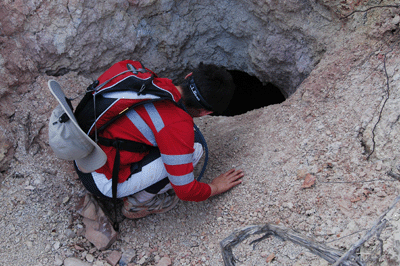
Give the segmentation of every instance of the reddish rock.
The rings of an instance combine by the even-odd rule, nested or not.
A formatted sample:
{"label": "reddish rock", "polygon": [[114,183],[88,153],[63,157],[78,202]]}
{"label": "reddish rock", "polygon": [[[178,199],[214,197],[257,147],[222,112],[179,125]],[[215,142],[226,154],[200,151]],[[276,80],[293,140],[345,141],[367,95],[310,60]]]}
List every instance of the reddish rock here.
{"label": "reddish rock", "polygon": [[316,177],[314,175],[308,174],[307,174],[303,183],[301,187],[302,188],[310,188],[315,185]]}
{"label": "reddish rock", "polygon": [[83,222],[86,228],[85,232],[85,236],[96,248],[100,250],[104,250],[108,248],[117,240],[118,234],[114,229],[110,221],[103,211],[100,207],[96,200],[91,194],[87,194],[83,200],[78,204],[78,212],[84,217]]}
{"label": "reddish rock", "polygon": [[110,222],[108,221],[99,222],[91,220],[87,218],[84,218],[83,221],[86,227],[85,238],[88,240],[100,250],[105,250],[109,248],[116,240],[118,236],[117,232],[113,228]]}
{"label": "reddish rock", "polygon": [[273,253],[271,254],[266,258],[266,262],[268,263],[272,261],[275,257],[275,256]]}
{"label": "reddish rock", "polygon": [[122,255],[121,253],[115,250],[106,258],[106,260],[109,264],[113,266],[117,265],[117,264],[119,261]]}

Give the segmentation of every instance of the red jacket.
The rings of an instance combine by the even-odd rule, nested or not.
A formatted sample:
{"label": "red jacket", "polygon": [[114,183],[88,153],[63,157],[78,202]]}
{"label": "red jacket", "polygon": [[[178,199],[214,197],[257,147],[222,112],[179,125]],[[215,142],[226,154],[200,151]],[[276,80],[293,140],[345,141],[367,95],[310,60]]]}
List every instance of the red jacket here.
{"label": "red jacket", "polygon": [[[130,111],[106,128],[99,136],[111,139],[116,138],[131,140],[148,144],[159,148],[163,162],[168,173],[168,177],[178,197],[183,200],[190,201],[202,201],[208,198],[211,193],[211,189],[209,185],[196,181],[193,174],[193,163],[192,165],[194,139],[193,120],[191,116],[172,102],[167,100],[141,105]],[[126,181],[131,174],[130,169],[130,165],[143,159],[148,153],[134,153],[120,150],[120,162],[119,183]],[[108,160],[104,166],[96,171],[96,172],[105,174],[108,179],[112,179],[112,172],[116,150],[112,147],[108,147],[100,145],[107,155]],[[171,80],[163,78],[155,78],[153,81],[154,85],[170,92],[176,101],[180,100],[181,96]],[[121,92],[118,97],[133,98],[137,97],[135,93],[131,92]],[[103,95],[107,98],[107,93]]]}

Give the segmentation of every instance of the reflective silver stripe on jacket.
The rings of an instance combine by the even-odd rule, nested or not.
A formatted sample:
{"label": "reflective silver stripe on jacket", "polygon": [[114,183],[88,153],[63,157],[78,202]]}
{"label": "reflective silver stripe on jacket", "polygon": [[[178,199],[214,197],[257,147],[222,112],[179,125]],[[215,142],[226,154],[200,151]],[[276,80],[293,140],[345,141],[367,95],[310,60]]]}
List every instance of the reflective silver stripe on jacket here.
{"label": "reflective silver stripe on jacket", "polygon": [[161,117],[153,103],[146,103],[148,104],[144,104],[144,106],[151,119],[151,120],[157,131],[157,132],[161,131],[164,127],[164,123]]}
{"label": "reflective silver stripe on jacket", "polygon": [[178,165],[192,163],[193,161],[193,153],[189,154],[177,155],[169,155],[161,154],[162,159],[165,164],[173,166],[176,165]]}
{"label": "reflective silver stripe on jacket", "polygon": [[[163,161],[166,165],[174,166],[188,164],[193,162],[193,153],[189,153],[191,154],[175,155],[169,155],[161,154],[161,157]],[[175,185],[180,186],[185,185],[193,181],[194,179],[194,175],[192,171],[191,173],[184,175],[180,176],[176,176],[168,174],[170,181]]]}
{"label": "reflective silver stripe on jacket", "polygon": [[153,146],[157,146],[157,144],[155,140],[155,137],[151,129],[150,128],[135,110],[131,110],[126,113],[127,118],[131,121],[142,134]]}
{"label": "reflective silver stripe on jacket", "polygon": [[[149,142],[154,146],[158,146],[155,140],[155,137],[151,129],[147,124],[134,109],[129,111],[128,111],[126,115],[128,118],[136,127]],[[161,117],[153,103],[147,103],[143,105],[157,131],[158,132],[164,128],[164,123]]]}
{"label": "reflective silver stripe on jacket", "polygon": [[177,186],[180,186],[185,185],[190,183],[194,180],[194,176],[193,172],[190,173],[182,176],[178,176],[168,175],[171,182],[173,184]]}

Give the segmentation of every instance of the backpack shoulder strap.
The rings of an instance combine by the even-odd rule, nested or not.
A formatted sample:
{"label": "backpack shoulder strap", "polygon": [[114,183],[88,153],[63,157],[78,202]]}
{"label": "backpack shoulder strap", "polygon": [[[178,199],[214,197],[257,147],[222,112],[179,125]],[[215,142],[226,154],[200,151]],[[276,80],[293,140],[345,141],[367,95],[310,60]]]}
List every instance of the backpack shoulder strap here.
{"label": "backpack shoulder strap", "polygon": [[104,146],[117,148],[121,150],[132,152],[142,153],[147,151],[155,147],[148,145],[147,144],[129,140],[121,139],[110,139],[102,137],[98,137],[98,143]]}

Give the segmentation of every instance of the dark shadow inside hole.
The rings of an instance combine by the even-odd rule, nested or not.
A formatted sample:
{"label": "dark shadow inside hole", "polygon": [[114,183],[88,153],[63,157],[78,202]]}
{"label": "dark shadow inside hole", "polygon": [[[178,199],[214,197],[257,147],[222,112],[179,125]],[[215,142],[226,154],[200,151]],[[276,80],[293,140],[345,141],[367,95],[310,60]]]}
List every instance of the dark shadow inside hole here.
{"label": "dark shadow inside hole", "polygon": [[227,109],[222,113],[213,115],[233,116],[245,113],[252,110],[264,107],[269,105],[281,103],[285,100],[285,98],[280,89],[271,83],[263,84],[259,79],[244,72],[236,70],[229,70],[233,78],[236,87],[235,92],[231,101]]}

